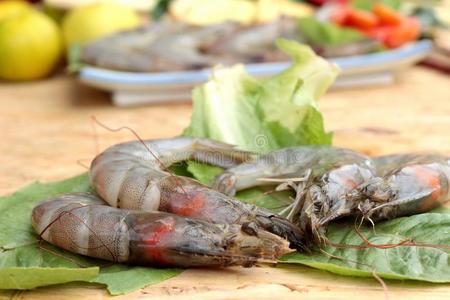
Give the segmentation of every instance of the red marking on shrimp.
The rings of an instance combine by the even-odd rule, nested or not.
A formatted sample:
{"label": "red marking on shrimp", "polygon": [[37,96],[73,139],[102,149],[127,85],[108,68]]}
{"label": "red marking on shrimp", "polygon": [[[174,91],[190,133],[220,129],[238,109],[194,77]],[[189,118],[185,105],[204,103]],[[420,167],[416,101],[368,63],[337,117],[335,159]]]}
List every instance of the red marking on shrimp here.
{"label": "red marking on shrimp", "polygon": [[351,178],[347,178],[342,181],[344,181],[344,185],[348,188],[350,189],[354,189],[357,188],[358,184]]}
{"label": "red marking on shrimp", "polygon": [[176,193],[172,195],[171,194],[170,203],[171,212],[183,216],[194,216],[198,215],[198,212],[203,208],[206,201],[205,196],[201,193],[190,193],[186,194],[180,193]]}
{"label": "red marking on shrimp", "polygon": [[157,222],[151,228],[152,231],[147,233],[143,239],[146,246],[146,254],[150,257],[152,261],[161,263],[165,263],[163,252],[161,245],[161,241],[164,237],[166,235],[174,230],[175,221],[172,217],[168,217]]}
{"label": "red marking on shrimp", "polygon": [[353,168],[353,166],[345,166],[332,172],[332,176],[333,180],[334,181],[339,185],[343,186],[347,190],[352,190],[358,187],[359,184],[356,180]]}
{"label": "red marking on shrimp", "polygon": [[419,165],[414,165],[416,166],[411,166],[407,167],[411,173],[413,173],[420,183],[433,190],[433,191],[429,196],[425,198],[419,207],[420,211],[427,211],[435,207],[440,204],[439,201],[442,192],[439,174],[437,171],[427,167]]}

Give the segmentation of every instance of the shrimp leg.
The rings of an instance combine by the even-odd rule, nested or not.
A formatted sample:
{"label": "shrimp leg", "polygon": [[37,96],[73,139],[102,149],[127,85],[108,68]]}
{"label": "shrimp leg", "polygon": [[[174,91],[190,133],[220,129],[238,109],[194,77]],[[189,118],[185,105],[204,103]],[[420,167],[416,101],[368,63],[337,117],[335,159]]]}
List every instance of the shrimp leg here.
{"label": "shrimp leg", "polygon": [[278,188],[291,187],[295,192],[295,197],[292,205],[283,213],[287,213],[287,219],[299,225],[309,240],[322,240],[326,230],[326,224],[332,220],[359,212],[358,205],[364,197],[356,188],[374,179],[373,162],[367,157],[348,149],[320,146],[301,146],[277,150],[261,156],[256,159],[228,169],[217,177],[213,186],[224,193],[233,194],[237,191],[254,186],[272,184],[281,184]]}
{"label": "shrimp leg", "polygon": [[275,235],[256,228],[251,235],[239,225],[213,224],[198,220],[161,212],[144,212],[113,208],[94,195],[86,193],[73,193],[64,195],[37,205],[32,211],[32,224],[35,230],[42,238],[50,243],[72,252],[92,257],[123,263],[158,266],[195,267],[223,267],[237,265],[247,267],[260,263],[275,263],[277,258],[283,254],[292,251],[288,247],[287,241]]}
{"label": "shrimp leg", "polygon": [[274,151],[265,155],[260,156],[255,159],[227,169],[226,171],[217,177],[213,185],[214,188],[229,195],[234,195],[237,191],[256,186],[268,185],[273,184],[274,180],[267,180],[267,178],[274,179],[286,179],[300,177],[304,177],[307,171],[311,169],[313,178],[320,175],[333,168],[348,164],[360,164],[372,169],[370,158],[348,149],[322,146],[301,146],[299,147],[288,148]]}

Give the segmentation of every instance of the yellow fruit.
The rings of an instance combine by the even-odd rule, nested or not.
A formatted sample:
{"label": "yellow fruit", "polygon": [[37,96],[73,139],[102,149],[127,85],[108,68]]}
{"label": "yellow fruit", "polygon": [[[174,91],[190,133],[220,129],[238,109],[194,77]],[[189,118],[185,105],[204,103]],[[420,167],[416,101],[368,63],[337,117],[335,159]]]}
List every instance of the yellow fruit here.
{"label": "yellow fruit", "polygon": [[169,9],[169,13],[175,20],[191,24],[200,25],[206,25],[230,21],[238,22],[244,24],[265,23],[274,21],[283,15],[298,17],[313,14],[313,10],[308,4],[293,2],[290,0],[257,0],[253,1],[245,0],[173,0],[170,4]]}
{"label": "yellow fruit", "polygon": [[140,23],[139,15],[131,9],[123,5],[112,3],[97,3],[92,5],[84,6],[77,8],[70,12],[64,17],[62,25],[63,35],[67,46],[69,47],[74,44],[84,44],[109,34],[120,31],[137,27]]}
{"label": "yellow fruit", "polygon": [[50,73],[58,62],[60,58],[62,51],[61,35],[58,27],[52,19],[37,11],[31,10],[27,10],[4,19],[0,21],[0,78],[10,80],[30,80],[44,77]]}
{"label": "yellow fruit", "polygon": [[299,2],[295,2],[288,0],[279,0],[279,7],[281,14],[293,17],[300,17],[311,16],[314,14],[314,10],[312,6],[308,4]]}
{"label": "yellow fruit", "polygon": [[314,11],[310,5],[304,3],[294,2],[290,0],[259,0],[256,2],[258,11],[257,20],[258,23],[264,23],[273,21],[277,19],[283,15],[293,17],[301,17],[313,15]]}
{"label": "yellow fruit", "polygon": [[207,25],[219,23],[227,21],[233,21],[245,24],[250,24],[255,21],[256,11],[256,6],[253,1],[243,0],[210,0],[206,1],[202,0],[176,0],[170,3],[169,12],[170,14],[175,20],[191,24],[200,25]]}
{"label": "yellow fruit", "polygon": [[0,20],[11,16],[15,14],[20,13],[24,11],[32,9],[31,8],[31,7],[27,2],[16,0],[8,0],[4,1],[0,1]]}

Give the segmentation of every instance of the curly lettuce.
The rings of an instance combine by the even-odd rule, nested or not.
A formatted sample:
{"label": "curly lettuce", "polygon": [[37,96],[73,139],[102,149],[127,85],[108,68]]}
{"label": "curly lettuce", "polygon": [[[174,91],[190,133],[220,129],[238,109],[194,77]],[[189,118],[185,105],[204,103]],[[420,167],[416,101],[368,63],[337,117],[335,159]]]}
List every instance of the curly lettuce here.
{"label": "curly lettuce", "polygon": [[279,39],[277,43],[278,47],[293,58],[293,63],[288,69],[268,79],[260,80],[248,74],[242,64],[227,68],[219,67],[214,70],[211,79],[206,83],[194,89],[193,94],[193,113],[189,127],[185,130],[184,134],[190,136],[206,137],[235,145],[243,149],[264,153],[278,148],[306,144],[331,144],[332,134],[325,131],[323,119],[316,105],[317,101],[334,81],[338,73],[338,68],[315,54],[309,47],[293,41]]}

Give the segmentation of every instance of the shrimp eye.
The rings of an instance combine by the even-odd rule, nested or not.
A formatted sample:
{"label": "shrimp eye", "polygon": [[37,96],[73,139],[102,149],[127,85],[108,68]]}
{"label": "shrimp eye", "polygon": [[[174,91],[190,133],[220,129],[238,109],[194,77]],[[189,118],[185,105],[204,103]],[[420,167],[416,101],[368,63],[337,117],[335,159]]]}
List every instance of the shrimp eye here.
{"label": "shrimp eye", "polygon": [[377,178],[362,187],[362,191],[365,196],[373,201],[378,202],[385,202],[389,200],[390,199],[392,199],[395,194],[395,193],[391,188],[388,183],[384,181],[380,178]]}
{"label": "shrimp eye", "polygon": [[258,225],[254,222],[246,222],[241,225],[241,227],[242,231],[249,235],[253,236],[257,236],[258,234]]}

